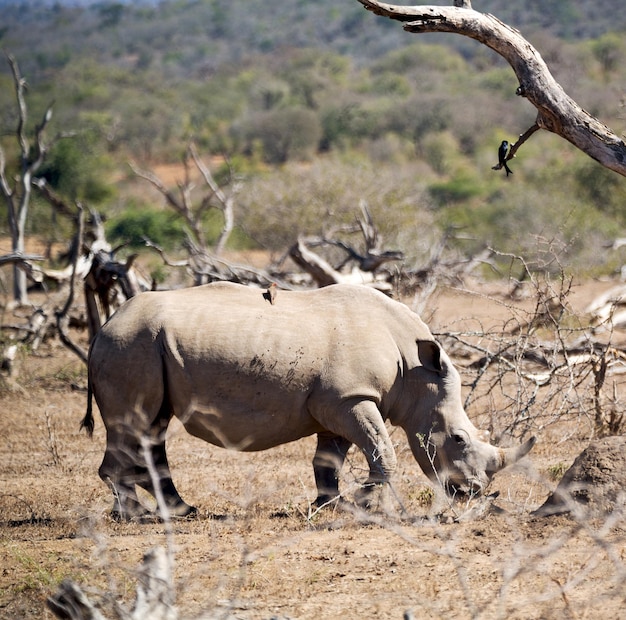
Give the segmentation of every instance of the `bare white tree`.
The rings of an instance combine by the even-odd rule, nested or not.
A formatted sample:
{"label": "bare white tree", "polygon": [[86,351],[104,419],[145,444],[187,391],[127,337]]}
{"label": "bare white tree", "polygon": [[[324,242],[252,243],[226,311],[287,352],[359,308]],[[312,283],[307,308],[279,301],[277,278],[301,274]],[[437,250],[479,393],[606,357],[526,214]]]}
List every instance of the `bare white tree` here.
{"label": "bare white tree", "polygon": [[[607,168],[626,177],[626,143],[609,128],[586,111],[571,98],[566,93],[550,72],[539,52],[515,29],[505,24],[492,15],[479,12],[471,8],[471,2],[455,0],[454,6],[398,6],[372,0],[357,0],[367,9],[379,15],[403,22],[405,31],[416,33],[454,33],[474,39],[495,51],[509,63],[516,75],[519,83],[516,94],[526,98],[537,110],[537,116],[533,125],[521,134],[506,156],[507,161],[514,157],[520,146],[537,130],[544,129],[560,136]],[[495,167],[502,166],[501,162]]]}
{"label": "bare white tree", "polygon": [[[223,251],[234,226],[234,206],[235,198],[241,186],[234,178],[231,169],[228,181],[231,185],[228,192],[216,181],[210,169],[200,157],[194,144],[190,143],[183,159],[185,180],[178,183],[178,194],[169,189],[153,172],[139,169],[133,163],[129,164],[135,174],[152,184],[164,197],[168,206],[172,208],[183,220],[187,228],[187,244],[191,257],[196,265],[194,272],[196,284],[202,284],[206,275],[203,271],[206,266],[213,263],[211,256],[219,256]],[[223,215],[223,227],[211,253],[210,251],[205,232],[203,219],[207,211],[213,208],[218,209]],[[192,160],[203,181],[204,194],[198,199],[194,200],[192,195],[197,186],[192,177],[190,160]]]}
{"label": "bare white tree", "polygon": [[25,232],[26,220],[31,198],[32,182],[35,174],[43,163],[47,149],[47,145],[44,140],[44,131],[52,116],[52,105],[47,108],[40,123],[34,128],[34,141],[29,140],[27,128],[28,112],[25,96],[26,81],[21,74],[18,63],[13,56],[7,54],[7,59],[12,72],[17,102],[18,119],[15,134],[19,149],[19,170],[10,183],[7,173],[7,164],[4,151],[0,145],[0,190],[7,208],[9,229],[12,243],[12,252],[16,260],[13,261],[13,292],[15,302],[22,305],[27,303],[27,279],[19,259],[25,255]]}

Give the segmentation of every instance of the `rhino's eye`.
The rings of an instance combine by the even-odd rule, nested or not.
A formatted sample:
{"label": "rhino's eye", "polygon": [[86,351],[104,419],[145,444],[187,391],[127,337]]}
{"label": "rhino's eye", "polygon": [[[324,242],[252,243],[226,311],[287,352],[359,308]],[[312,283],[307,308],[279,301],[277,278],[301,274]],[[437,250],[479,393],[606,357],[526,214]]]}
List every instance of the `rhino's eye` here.
{"label": "rhino's eye", "polygon": [[460,446],[465,446],[466,442],[465,438],[461,435],[457,434],[453,434],[451,437],[456,444]]}

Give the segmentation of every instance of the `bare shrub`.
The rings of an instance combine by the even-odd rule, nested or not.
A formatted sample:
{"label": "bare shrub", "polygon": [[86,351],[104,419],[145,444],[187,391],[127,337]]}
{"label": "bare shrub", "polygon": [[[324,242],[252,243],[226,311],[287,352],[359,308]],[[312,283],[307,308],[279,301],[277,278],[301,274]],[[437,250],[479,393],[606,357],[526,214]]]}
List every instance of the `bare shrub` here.
{"label": "bare shrub", "polygon": [[[569,432],[591,437],[619,433],[623,427],[623,416],[619,412],[619,391],[624,364],[624,353],[612,343],[610,330],[598,337],[597,330],[591,330],[588,318],[575,312],[569,302],[573,280],[564,270],[535,272],[521,257],[511,256],[511,269],[521,267],[521,277],[510,279],[512,286],[507,298],[492,298],[493,306],[505,306],[509,312],[505,323],[498,329],[478,324],[473,331],[443,331],[436,334],[459,363],[467,386],[465,406],[493,435],[497,443],[505,434],[516,437],[539,433],[554,425],[568,423]],[[513,299],[525,298],[526,304],[513,303]]]}

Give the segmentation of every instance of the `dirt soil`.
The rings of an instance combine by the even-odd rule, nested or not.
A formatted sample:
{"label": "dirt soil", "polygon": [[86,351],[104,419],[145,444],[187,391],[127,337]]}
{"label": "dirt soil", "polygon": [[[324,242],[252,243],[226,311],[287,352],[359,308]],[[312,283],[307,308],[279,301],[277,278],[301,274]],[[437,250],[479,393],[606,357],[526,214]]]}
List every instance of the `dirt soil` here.
{"label": "dirt soil", "polygon": [[[63,579],[72,578],[112,619],[111,597],[131,607],[143,554],[156,545],[173,544],[177,603],[181,617],[260,618],[402,618],[406,612],[416,618],[558,618],[623,617],[626,593],[625,526],[623,517],[577,521],[567,516],[535,517],[531,515],[557,485],[547,472],[559,466],[566,469],[586,444],[584,433],[570,432],[564,442],[548,428],[525,463],[497,475],[488,491],[500,496],[452,508],[432,499],[429,484],[412,457],[402,433],[394,432],[399,464],[394,486],[398,516],[364,515],[329,510],[313,515],[309,503],[316,497],[311,462],[315,441],[311,438],[258,454],[235,454],[201,443],[172,423],[169,451],[174,479],[184,499],[199,508],[198,519],[174,522],[170,539],[163,523],[116,523],[108,515],[113,498],[96,474],[104,449],[104,430],[98,413],[93,441],[78,429],[86,405],[85,370],[76,357],[55,341],[44,343],[35,356],[21,357],[16,389],[0,393],[0,618],[53,618],[44,603]],[[461,314],[465,324],[505,321],[510,304],[494,304],[483,290],[479,295],[446,291],[434,296],[427,318],[433,329],[458,325]],[[351,452],[341,484],[349,497],[351,486],[366,476],[363,457]],[[580,306],[611,283],[592,283],[574,292]]]}

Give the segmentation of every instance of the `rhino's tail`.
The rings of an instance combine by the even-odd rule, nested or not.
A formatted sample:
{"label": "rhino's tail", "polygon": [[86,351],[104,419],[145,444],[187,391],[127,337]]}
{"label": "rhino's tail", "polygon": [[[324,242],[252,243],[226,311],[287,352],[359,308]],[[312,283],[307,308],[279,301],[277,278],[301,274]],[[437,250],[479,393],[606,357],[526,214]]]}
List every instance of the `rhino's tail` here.
{"label": "rhino's tail", "polygon": [[92,402],[93,396],[93,390],[90,377],[88,377],[87,398],[87,410],[85,415],[83,419],[80,424],[80,429],[85,429],[89,437],[92,437],[94,429],[94,423]]}

